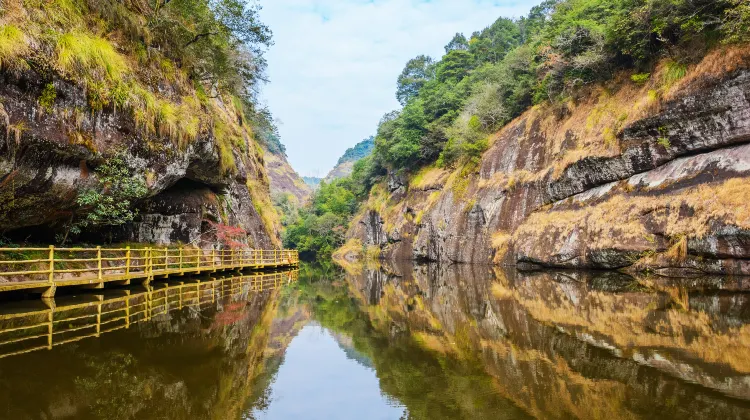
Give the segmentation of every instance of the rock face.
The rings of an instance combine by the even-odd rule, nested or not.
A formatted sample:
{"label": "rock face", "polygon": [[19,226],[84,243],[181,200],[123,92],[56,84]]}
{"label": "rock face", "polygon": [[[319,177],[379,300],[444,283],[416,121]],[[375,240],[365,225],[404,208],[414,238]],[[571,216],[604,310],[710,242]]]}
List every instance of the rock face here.
{"label": "rock face", "polygon": [[[452,172],[427,167],[407,182],[394,174],[373,190],[367,211],[355,220],[348,234],[366,245],[379,247],[384,258],[496,264],[517,264],[527,268],[541,267],[652,270],[664,275],[710,273],[750,275],[750,122],[750,60],[721,73],[707,75],[706,67],[722,58],[710,55],[674,87],[638,86],[625,80],[593,92],[562,112],[554,106],[534,108],[515,120],[494,137],[479,164],[461,167]],[[378,228],[375,220],[386,235],[372,235]]]}
{"label": "rock face", "polygon": [[263,156],[254,154],[253,138],[242,138],[250,152],[243,152],[238,148],[231,148],[236,170],[224,171],[213,132],[205,129],[194,141],[182,145],[165,138],[143,136],[128,113],[112,108],[94,112],[89,110],[85,91],[72,83],[52,76],[57,95],[52,108],[42,108],[36,101],[50,76],[27,70],[18,73],[0,72],[0,222],[0,232],[47,241],[51,232],[59,231],[80,210],[75,200],[82,190],[97,186],[95,168],[114,154],[122,154],[135,176],[143,178],[148,188],[148,198],[139,204],[140,216],[135,223],[118,231],[119,239],[158,243],[176,243],[216,242],[214,232],[207,228],[207,222],[242,227],[247,233],[247,241],[251,246],[270,247],[277,243],[275,228],[266,224],[254,202],[263,197],[268,201],[268,183],[263,166]]}
{"label": "rock face", "polygon": [[284,155],[266,153],[266,157],[265,161],[270,183],[271,194],[275,196],[283,194],[292,194],[300,205],[306,202],[312,192],[312,188],[304,182],[304,181],[299,175],[291,166]]}

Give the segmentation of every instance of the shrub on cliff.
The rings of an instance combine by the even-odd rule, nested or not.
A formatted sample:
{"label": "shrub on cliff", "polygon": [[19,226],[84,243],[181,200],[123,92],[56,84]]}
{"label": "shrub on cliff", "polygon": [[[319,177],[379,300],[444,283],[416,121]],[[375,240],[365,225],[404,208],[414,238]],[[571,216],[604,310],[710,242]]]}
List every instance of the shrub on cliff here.
{"label": "shrub on cliff", "polygon": [[134,175],[123,157],[119,155],[114,155],[96,169],[97,179],[96,187],[84,190],[77,198],[77,204],[81,207],[81,211],[73,214],[66,233],[63,237],[59,238],[63,244],[67,241],[69,232],[76,235],[84,228],[89,227],[124,225],[133,221],[138,213],[133,208],[133,203],[145,197],[148,191],[144,180]]}

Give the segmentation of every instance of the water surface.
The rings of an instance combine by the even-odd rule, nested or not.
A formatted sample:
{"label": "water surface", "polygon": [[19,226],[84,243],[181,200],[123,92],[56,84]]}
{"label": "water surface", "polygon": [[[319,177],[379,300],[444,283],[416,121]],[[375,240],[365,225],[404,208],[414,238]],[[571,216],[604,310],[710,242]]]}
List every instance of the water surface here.
{"label": "water surface", "polygon": [[665,418],[750,419],[750,288],[747,280],[715,277],[692,279],[635,278],[618,273],[544,272],[528,273],[475,266],[392,266],[372,268],[350,267],[347,273],[304,266],[301,272],[191,279],[139,288],[73,293],[45,306],[40,301],[0,303],[0,419],[445,419],[606,418],[614,419]]}

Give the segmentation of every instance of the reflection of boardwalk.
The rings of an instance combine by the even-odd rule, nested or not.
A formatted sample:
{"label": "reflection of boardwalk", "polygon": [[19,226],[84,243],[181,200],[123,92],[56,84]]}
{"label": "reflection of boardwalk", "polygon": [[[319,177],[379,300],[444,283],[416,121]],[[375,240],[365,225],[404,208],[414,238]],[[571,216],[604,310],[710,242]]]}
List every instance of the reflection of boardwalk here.
{"label": "reflection of boardwalk", "polygon": [[249,269],[264,269],[296,266],[299,261],[297,250],[258,250],[248,249],[204,250],[197,248],[90,248],[50,248],[0,248],[0,291],[17,290],[40,290],[45,297],[52,297],[59,286],[86,285],[99,289],[107,282],[117,282],[127,286],[133,279],[146,284],[155,278],[168,276]]}
{"label": "reflection of boardwalk", "polygon": [[136,290],[117,290],[107,294],[115,296],[95,295],[82,296],[83,302],[45,301],[52,308],[41,308],[42,301],[27,302],[33,305],[40,305],[35,309],[23,309],[11,311],[9,307],[0,307],[0,311],[7,312],[0,315],[0,358],[45,349],[90,337],[98,337],[102,334],[131,326],[136,323],[179,309],[190,307],[199,308],[203,305],[215,304],[217,300],[227,298],[238,301],[247,299],[248,294],[277,288],[298,279],[298,270],[204,280],[159,282]]}

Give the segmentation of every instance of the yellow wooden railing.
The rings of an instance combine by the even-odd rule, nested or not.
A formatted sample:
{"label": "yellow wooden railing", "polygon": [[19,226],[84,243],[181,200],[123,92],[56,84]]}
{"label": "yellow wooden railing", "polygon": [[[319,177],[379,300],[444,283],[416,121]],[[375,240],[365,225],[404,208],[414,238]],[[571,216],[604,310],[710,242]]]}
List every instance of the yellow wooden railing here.
{"label": "yellow wooden railing", "polygon": [[10,313],[0,314],[0,358],[43,349],[50,349],[56,346],[93,337],[109,332],[129,327],[141,321],[146,321],[174,310],[186,308],[199,308],[222,299],[228,299],[232,302],[247,300],[250,293],[272,290],[298,280],[297,269],[274,273],[229,277],[204,281],[182,282],[170,281],[149,286],[139,291],[129,291],[123,296],[90,295],[79,298],[77,303],[51,302],[50,308],[21,310]]}
{"label": "yellow wooden railing", "polygon": [[299,263],[298,251],[292,250],[266,250],[244,249],[206,250],[196,248],[159,248],[155,247],[137,248],[58,248],[51,246],[47,248],[0,248],[0,291],[81,284],[100,284],[111,281],[129,281],[135,279],[148,281],[158,276],[163,276],[242,269],[255,269],[294,266]]}

